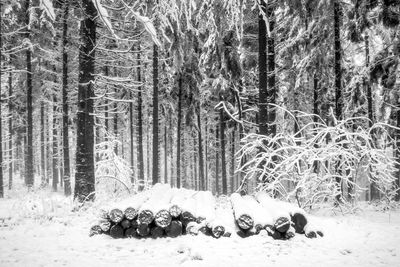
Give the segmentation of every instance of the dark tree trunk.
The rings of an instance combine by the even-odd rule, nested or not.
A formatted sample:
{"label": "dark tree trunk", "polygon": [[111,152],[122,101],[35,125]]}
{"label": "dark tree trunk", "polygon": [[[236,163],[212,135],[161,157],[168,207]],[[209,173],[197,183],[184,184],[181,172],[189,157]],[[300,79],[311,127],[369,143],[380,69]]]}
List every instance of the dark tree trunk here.
{"label": "dark tree trunk", "polygon": [[[108,134],[109,136],[109,120],[108,118],[109,114],[108,109],[109,111],[109,103],[107,97],[105,100],[104,106],[105,105],[104,115],[105,119],[104,119],[106,134],[105,141],[109,141]],[[104,66],[104,75],[107,77],[109,74],[109,70],[108,66]],[[106,87],[106,94],[108,90],[107,84]]]}
{"label": "dark tree trunk", "polygon": [[40,114],[40,118],[41,130],[40,134],[41,154],[41,182],[43,186],[47,183],[46,170],[46,157],[45,150],[46,152],[45,133],[46,131],[45,126],[45,113],[44,100],[41,100]]}
{"label": "dark tree trunk", "polygon": [[158,117],[159,113],[158,98],[158,47],[155,43],[153,46],[153,150],[153,154],[152,183],[153,185],[157,183],[159,179],[159,124]]}
{"label": "dark tree trunk", "polygon": [[88,0],[82,0],[82,6],[86,17],[81,21],[80,38],[82,42],[79,49],[79,75],[78,98],[77,127],[76,169],[75,180],[75,187],[74,198],[81,202],[94,199],[95,186],[94,165],[94,160],[93,156],[94,148],[94,132],[93,103],[94,89],[93,91],[94,72],[96,37],[96,27],[95,18],[97,15],[96,9],[92,1]]}
{"label": "dark tree trunk", "polygon": [[219,140],[219,128],[220,127],[216,126],[216,137],[215,142],[216,154],[215,177],[216,195],[218,195],[220,190],[219,189],[219,144],[218,146]]}
{"label": "dark tree trunk", "polygon": [[169,123],[169,137],[171,150],[170,148],[171,157],[170,155],[171,160],[170,169],[170,183],[171,187],[174,186],[173,177],[174,170],[173,169],[173,163],[172,163],[174,158],[173,147],[174,147],[173,136],[172,118],[170,116]]}
{"label": "dark tree trunk", "polygon": [[226,163],[226,157],[225,138],[225,121],[224,112],[221,108],[220,113],[220,131],[221,159],[222,179],[222,194],[227,195],[227,182]]}
{"label": "dark tree trunk", "polygon": [[182,78],[180,75],[178,83],[178,88],[179,92],[178,93],[178,113],[177,132],[177,173],[176,175],[177,179],[176,183],[177,188],[180,188],[181,186],[180,170],[181,164],[181,134],[182,114]]}
{"label": "dark tree trunk", "polygon": [[[0,70],[0,198],[4,198],[4,190],[3,171],[3,162],[2,135],[2,117],[1,102],[2,104],[1,95],[1,83],[2,73]],[[2,45],[2,31],[1,26],[2,20],[0,17],[0,69],[1,69],[3,64],[2,59],[2,54],[1,52],[3,48]],[[1,7],[0,9],[0,14],[1,12]]]}
{"label": "dark tree trunk", "polygon": [[69,132],[68,121],[69,117],[68,110],[68,55],[67,51],[68,37],[68,26],[69,6],[68,1],[65,2],[64,11],[63,23],[62,60],[62,107],[63,113],[62,120],[63,142],[63,170],[64,190],[64,194],[67,196],[71,195],[70,170],[69,142]]}
{"label": "dark tree trunk", "polygon": [[[138,172],[139,182],[139,191],[142,191],[144,187],[144,171],[143,138],[143,112],[142,108],[143,104],[142,93],[142,86],[139,86],[138,95],[138,162],[137,160],[139,173]],[[141,69],[140,64],[141,64],[140,45],[138,46],[137,65],[138,63],[137,72],[137,79],[140,84],[141,82]]]}
{"label": "dark tree trunk", "polygon": [[130,164],[132,173],[131,174],[131,183],[135,182],[134,181],[135,174],[135,170],[134,165],[135,167],[134,156],[134,116],[133,97],[133,93],[131,93],[131,101],[129,105],[130,115],[130,126],[129,124],[130,132]]}
{"label": "dark tree trunk", "polygon": [[[267,84],[268,89],[267,91],[268,93],[267,98],[269,103],[276,104],[276,97],[277,93],[276,90],[275,67],[275,38],[274,34],[275,22],[275,8],[271,5],[275,4],[268,4],[267,13],[269,23],[269,27],[270,35],[267,39],[267,60],[268,86]],[[275,137],[276,133],[276,126],[275,122],[276,116],[276,108],[271,108],[268,112],[268,133]]]}
{"label": "dark tree trunk", "polygon": [[[397,178],[395,182],[397,188],[400,188],[400,150],[397,148],[400,148],[400,130],[396,130],[396,145],[397,149],[395,151],[395,156],[397,160],[398,163],[397,168]],[[399,106],[396,113],[397,125],[396,125],[399,129],[400,127],[400,107]],[[395,198],[396,201],[400,201],[400,191],[397,191]]]}
{"label": "dark tree trunk", "polygon": [[52,185],[53,191],[57,192],[58,176],[58,144],[57,127],[58,129],[57,122],[57,115],[56,117],[57,109],[57,99],[55,95],[53,97],[53,120],[52,127],[53,125],[52,132]]}
{"label": "dark tree trunk", "polygon": [[[267,74],[267,31],[266,22],[263,17],[263,15],[260,11],[258,23],[258,41],[259,49],[258,53],[259,73],[259,126],[259,135],[268,135],[268,100],[267,79],[268,75]],[[265,0],[261,0],[260,7],[262,12],[266,14],[266,4]]]}
{"label": "dark tree trunk", "polygon": [[[335,83],[335,105],[336,117],[339,121],[343,119],[342,113],[343,105],[342,93],[341,84],[342,77],[341,62],[341,49],[340,30],[341,12],[340,8],[340,4],[338,0],[335,0],[333,8],[334,10],[334,44],[335,54],[334,61]],[[340,177],[337,176],[336,181],[339,192],[336,196],[336,199],[338,202],[341,201],[341,193],[342,195],[341,184],[342,182]],[[339,176],[340,176],[342,170],[338,169]]]}
{"label": "dark tree trunk", "polygon": [[230,170],[231,182],[231,186],[230,190],[232,194],[233,193],[235,188],[235,141],[236,127],[235,125],[231,134],[231,161]]}
{"label": "dark tree trunk", "polygon": [[204,139],[205,143],[204,148],[205,146],[205,164],[204,162],[205,173],[204,177],[205,181],[204,183],[205,185],[205,189],[207,192],[208,188],[208,120],[206,116],[205,121],[205,137]]}
{"label": "dark tree trunk", "polygon": [[165,113],[164,130],[164,183],[167,184],[168,182],[168,153],[167,139],[167,123],[168,119],[166,112],[163,113]]}
{"label": "dark tree trunk", "polygon": [[200,186],[200,190],[205,190],[204,173],[204,164],[203,145],[202,133],[201,118],[201,106],[199,102],[198,107],[197,121],[198,123],[198,143],[199,163],[199,176]]}
{"label": "dark tree trunk", "polygon": [[[9,130],[9,148],[9,173],[8,171],[9,177],[9,185],[8,187],[10,191],[12,189],[13,181],[13,124],[12,122],[13,118],[12,113],[13,115],[12,102],[12,71],[10,71],[9,76],[8,82],[9,86],[8,94],[9,98],[8,102],[9,116],[8,124]],[[10,62],[11,64],[11,59]]]}
{"label": "dark tree trunk", "polygon": [[[27,88],[27,92],[26,96],[27,96],[26,102],[27,112],[27,145],[25,159],[25,182],[28,188],[32,188],[34,183],[33,155],[33,135],[32,112],[32,87],[33,89],[32,82],[32,69],[31,52],[30,48],[26,50],[26,62],[27,78],[26,82]],[[30,30],[28,26],[30,23],[30,0],[25,0],[25,23],[26,29],[24,30],[26,39],[30,40],[31,36],[30,34]]]}
{"label": "dark tree trunk", "polygon": [[[114,109],[113,124],[113,128],[114,136],[115,140],[118,140],[118,104],[116,101],[114,104]],[[114,152],[117,156],[118,154],[118,142],[116,142],[114,148]],[[114,75],[117,76],[117,71],[118,70],[114,69]],[[115,96],[117,99],[117,88],[115,88]]]}
{"label": "dark tree trunk", "polygon": [[[365,82],[366,91],[367,97],[367,110],[369,122],[369,125],[370,129],[372,127],[374,122],[373,115],[373,103],[371,86],[370,77],[370,60],[369,41],[369,37],[367,32],[366,31],[365,40],[365,46],[366,66],[368,75],[364,82]],[[374,200],[379,199],[379,192],[375,183],[371,181],[370,186],[370,200]],[[373,138],[373,142],[375,142],[374,137]],[[368,170],[369,172],[372,170]]]}

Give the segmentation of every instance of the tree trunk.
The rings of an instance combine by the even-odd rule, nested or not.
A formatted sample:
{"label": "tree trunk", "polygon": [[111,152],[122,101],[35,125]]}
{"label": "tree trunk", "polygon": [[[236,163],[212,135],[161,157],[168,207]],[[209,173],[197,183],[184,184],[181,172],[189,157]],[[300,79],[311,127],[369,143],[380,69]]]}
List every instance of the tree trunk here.
{"label": "tree trunk", "polygon": [[[0,70],[0,198],[4,198],[4,191],[3,172],[3,162],[2,135],[2,115],[1,102],[2,104],[1,95],[1,83],[2,73]],[[1,26],[2,20],[0,17],[0,69],[1,69],[3,64],[2,59],[2,54],[1,52],[3,48],[2,45],[2,35]],[[1,10],[0,8],[0,12],[1,14]]]}
{"label": "tree trunk", "polygon": [[197,121],[198,123],[198,143],[199,163],[199,176],[200,186],[200,190],[205,190],[204,171],[204,164],[203,145],[202,133],[201,118],[201,106],[199,102],[198,107]]}
{"label": "tree trunk", "polygon": [[[259,49],[258,53],[259,73],[259,116],[260,120],[259,123],[259,135],[268,135],[268,101],[267,78],[267,35],[266,37],[267,30],[266,23],[261,12],[260,11],[259,17],[258,24],[258,41]],[[265,0],[261,0],[260,7],[262,12],[266,14],[266,4]]]}
{"label": "tree trunk", "polygon": [[[268,83],[267,98],[269,103],[276,104],[276,97],[277,93],[276,89],[275,68],[275,38],[274,34],[275,20],[275,8],[271,5],[275,5],[268,3],[267,14],[269,23],[269,27],[270,35],[267,39],[267,63]],[[276,133],[276,126],[275,122],[276,116],[276,108],[271,108],[268,112],[268,133],[275,137]]]}
{"label": "tree trunk", "polygon": [[[142,191],[144,187],[144,165],[143,144],[143,114],[142,107],[143,103],[142,94],[142,86],[139,86],[138,93],[138,162],[137,160],[139,173],[138,172],[139,182],[139,191]],[[137,62],[138,65],[137,70],[137,79],[140,84],[141,82],[141,69],[140,64],[141,66],[140,43],[138,47]]]}
{"label": "tree trunk", "polygon": [[[26,64],[27,78],[26,82],[27,88],[27,92],[26,96],[27,96],[26,102],[27,112],[27,145],[25,159],[25,182],[28,188],[32,188],[34,184],[33,154],[33,135],[32,112],[32,70],[31,51],[29,47],[26,51]],[[29,40],[31,38],[29,26],[30,22],[30,0],[25,0],[25,38]]]}
{"label": "tree trunk", "polygon": [[180,173],[181,161],[180,156],[181,158],[181,133],[182,113],[182,78],[180,75],[178,83],[179,88],[178,97],[178,108],[177,137],[177,169],[176,180],[177,178],[176,184],[177,188],[181,188],[181,182]]}
{"label": "tree trunk", "polygon": [[41,154],[41,182],[43,186],[47,183],[46,168],[46,155],[45,150],[46,152],[45,132],[46,132],[45,125],[45,113],[44,100],[41,100],[40,114],[40,118],[41,130],[40,134]]}
{"label": "tree trunk", "polygon": [[134,114],[133,99],[133,94],[131,91],[131,101],[129,105],[130,115],[130,126],[129,124],[130,130],[130,164],[132,173],[131,174],[131,183],[133,184],[134,182],[135,172],[135,168],[134,167],[135,165],[134,158],[134,117],[133,112]]}
{"label": "tree trunk", "polygon": [[[118,104],[116,101],[114,104],[114,109],[113,124],[113,128],[114,136],[115,140],[118,140]],[[118,155],[118,142],[115,142],[114,147],[114,151],[115,155]],[[115,88],[115,98],[117,98],[117,88]],[[117,71],[118,70],[114,69],[114,75],[117,76]]]}
{"label": "tree trunk", "polygon": [[225,138],[225,121],[224,112],[221,108],[220,113],[220,128],[221,134],[220,132],[221,158],[222,180],[222,194],[227,195],[227,182],[226,163],[226,157]]}
{"label": "tree trunk", "polygon": [[204,137],[205,146],[204,144],[205,150],[205,155],[204,160],[205,158],[204,166],[205,170],[204,181],[205,179],[204,185],[205,183],[205,188],[204,190],[208,191],[208,120],[206,116],[205,121],[205,139]]}
{"label": "tree trunk", "polygon": [[[400,188],[400,150],[397,148],[400,148],[400,130],[396,130],[396,145],[397,149],[395,149],[395,156],[397,160],[398,163],[397,168],[397,178],[395,182],[397,188]],[[398,106],[398,109],[396,113],[397,125],[396,125],[399,129],[400,125],[400,109]],[[400,191],[397,191],[395,198],[396,201],[400,201]]]}
{"label": "tree trunk", "polygon": [[63,115],[62,119],[63,143],[63,172],[64,188],[64,192],[65,196],[71,195],[70,170],[69,142],[69,132],[68,121],[69,117],[68,110],[68,55],[67,51],[68,37],[68,27],[69,5],[66,0],[64,10],[63,24],[62,59],[62,76],[62,105]]}
{"label": "tree trunk", "polygon": [[[12,189],[13,181],[13,124],[12,122],[13,118],[12,113],[13,115],[12,104],[12,71],[10,71],[9,76],[8,82],[9,86],[8,94],[9,98],[8,100],[9,118],[8,123],[10,140],[9,138],[9,173],[8,171],[9,177],[9,185],[8,187],[10,191]],[[11,59],[10,62],[11,64]]]}
{"label": "tree trunk", "polygon": [[[342,75],[341,71],[341,50],[340,29],[340,25],[341,15],[340,4],[338,0],[334,0],[334,42],[335,56],[334,61],[335,83],[335,100],[336,120],[342,120],[343,118],[342,114],[343,104],[341,84]],[[336,182],[339,192],[336,196],[336,199],[339,203],[341,200],[342,190],[341,185],[342,181],[340,177],[337,177]],[[339,176],[340,176],[342,170],[338,169]]]}
{"label": "tree trunk", "polygon": [[53,109],[52,138],[52,185],[53,191],[57,192],[58,176],[58,147],[57,128],[58,128],[57,123],[57,115],[56,117],[57,109],[57,99],[55,95],[53,95]]}
{"label": "tree trunk", "polygon": [[215,140],[216,156],[215,179],[216,191],[216,195],[218,195],[220,190],[219,189],[219,148],[218,144],[219,140],[219,128],[220,127],[216,126],[216,138]]}
{"label": "tree trunk", "polygon": [[[369,36],[367,32],[366,31],[365,38],[365,46],[366,66],[368,75],[364,82],[365,82],[366,91],[367,97],[367,110],[369,122],[369,127],[371,128],[372,127],[374,122],[373,115],[373,103],[371,85],[370,78],[370,61],[369,40]],[[374,200],[379,199],[379,192],[375,183],[371,181],[370,186],[370,200]],[[374,135],[372,138],[374,143],[375,142],[374,137]],[[369,172],[372,170],[368,170]]]}
{"label": "tree trunk", "polygon": [[167,151],[168,153],[167,138],[167,121],[168,121],[166,112],[163,113],[165,113],[164,130],[164,183],[167,184],[168,182],[168,158]]}
{"label": "tree trunk", "polygon": [[231,193],[233,193],[235,188],[235,151],[235,141],[236,127],[235,125],[231,134],[231,164],[230,168],[231,184]]}
{"label": "tree trunk", "polygon": [[80,38],[82,42],[79,49],[79,75],[78,98],[77,127],[76,169],[75,182],[75,189],[74,198],[81,202],[94,199],[95,186],[94,165],[94,160],[93,156],[94,148],[94,136],[93,102],[94,91],[93,93],[94,72],[96,37],[96,27],[95,18],[97,15],[96,9],[92,1],[88,0],[82,0],[82,6],[85,13],[85,18],[81,21]]}
{"label": "tree trunk", "polygon": [[153,152],[153,161],[152,183],[153,185],[157,183],[159,179],[159,136],[158,138],[159,132],[159,126],[158,117],[159,113],[158,100],[158,47],[155,43],[153,46]]}
{"label": "tree trunk", "polygon": [[173,147],[174,147],[173,136],[172,118],[170,116],[169,123],[169,132],[170,148],[171,146],[170,152],[171,154],[170,159],[171,157],[170,166],[170,183],[171,187],[174,186],[173,177],[174,170],[173,169],[174,152]]}

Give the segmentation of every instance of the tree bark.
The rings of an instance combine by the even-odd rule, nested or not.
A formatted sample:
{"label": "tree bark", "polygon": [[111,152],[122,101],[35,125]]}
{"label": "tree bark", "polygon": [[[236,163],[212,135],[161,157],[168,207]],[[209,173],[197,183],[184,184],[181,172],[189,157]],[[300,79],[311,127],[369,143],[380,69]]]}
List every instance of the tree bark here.
{"label": "tree bark", "polygon": [[[268,75],[267,94],[268,103],[276,104],[276,97],[277,93],[276,89],[275,68],[275,38],[274,34],[275,22],[275,8],[271,5],[275,5],[268,3],[267,13],[269,25],[270,36],[267,37],[267,71]],[[272,108],[268,110],[268,133],[275,137],[276,133],[276,126],[275,122],[276,116],[276,108]]]}
{"label": "tree bark", "polygon": [[216,195],[218,195],[220,190],[219,189],[219,148],[218,144],[219,140],[219,128],[217,125],[216,130],[216,137],[215,141],[216,145],[215,144],[216,152],[216,158],[215,177]]}
{"label": "tree bark", "polygon": [[[2,73],[0,70],[0,198],[4,198],[4,190],[3,171],[3,161],[2,136],[2,121],[1,96],[1,83]],[[1,26],[2,20],[0,17],[0,69],[1,69],[3,64],[2,59],[2,54],[1,52],[3,48],[2,45],[2,33]],[[0,9],[0,14],[1,12],[1,7]]]}
{"label": "tree bark", "polygon": [[235,192],[234,191],[235,185],[235,142],[236,126],[235,126],[232,131],[231,136],[231,163],[230,167],[231,185],[231,193]]}
{"label": "tree bark", "polygon": [[152,183],[153,185],[157,183],[159,179],[159,124],[158,117],[159,113],[158,100],[158,47],[155,43],[153,46],[153,150],[153,154]]}
{"label": "tree bark", "polygon": [[44,100],[41,100],[40,113],[40,118],[41,130],[40,134],[41,154],[41,181],[42,185],[45,185],[47,183],[46,166],[46,149],[45,134],[46,130],[45,125],[45,113]]}
{"label": "tree bark", "polygon": [[[31,51],[29,47],[26,51],[26,58],[27,84],[26,82],[27,88],[27,95],[26,93],[27,98],[26,102],[27,112],[27,129],[26,127],[27,135],[27,145],[25,159],[25,182],[28,188],[32,188],[34,184],[33,154],[33,135],[32,112],[32,88],[33,90],[32,81],[32,68]],[[25,0],[25,28],[26,26],[25,33],[25,38],[29,40],[31,38],[29,26],[30,22],[30,0]]]}
{"label": "tree bark", "polygon": [[53,125],[52,132],[52,185],[53,191],[57,192],[58,176],[58,144],[57,127],[58,129],[57,122],[57,115],[56,117],[57,109],[57,99],[55,95],[53,95],[53,120],[52,127]]}
{"label": "tree bark", "polygon": [[[341,13],[339,0],[334,0],[333,6],[334,12],[334,50],[335,55],[334,60],[335,84],[335,102],[336,120],[342,120],[343,118],[342,114],[343,104],[341,84],[342,77],[341,68],[341,48],[340,31],[340,27]],[[336,182],[339,192],[336,196],[336,199],[339,203],[341,200],[342,190],[341,185],[342,181],[340,177],[337,177]],[[338,169],[339,176],[340,176],[342,170]]]}
{"label": "tree bark", "polygon": [[[138,162],[137,160],[139,173],[138,172],[139,182],[139,191],[142,191],[144,187],[144,165],[143,144],[143,114],[142,107],[143,103],[142,94],[142,86],[139,86],[138,93],[138,152]],[[140,43],[138,47],[137,64],[138,64],[137,71],[137,79],[140,84],[141,82],[141,68],[140,66],[141,62],[140,47]]]}
{"label": "tree bark", "polygon": [[63,113],[62,120],[63,142],[63,172],[64,188],[64,192],[65,196],[71,195],[70,170],[69,142],[69,132],[68,121],[69,117],[68,110],[68,57],[67,49],[68,39],[68,26],[69,6],[69,2],[66,0],[64,8],[63,26],[62,56],[62,107]]}
{"label": "tree bark", "polygon": [[79,75],[78,98],[77,127],[76,169],[74,198],[81,202],[94,199],[95,186],[94,165],[94,160],[93,156],[94,148],[94,135],[93,100],[94,93],[93,90],[94,72],[96,37],[96,27],[95,18],[97,15],[96,9],[92,1],[88,0],[82,0],[83,8],[85,17],[81,22],[80,37],[82,42],[79,49]]}
{"label": "tree bark", "polygon": [[181,133],[182,113],[182,78],[180,75],[178,82],[178,91],[179,89],[178,96],[178,111],[177,140],[177,173],[176,175],[177,179],[176,183],[177,188],[180,188],[181,186],[180,170],[181,164]]}
{"label": "tree bark", "polygon": [[[9,166],[9,173],[8,171],[9,177],[9,185],[8,187],[10,191],[12,189],[13,181],[13,124],[12,122],[13,118],[12,113],[13,115],[12,102],[12,72],[11,70],[9,74],[8,85],[9,83],[8,94],[9,98],[8,100],[9,118],[8,122],[9,134],[9,161],[10,159]],[[11,64],[11,59],[10,62]]]}
{"label": "tree bark", "polygon": [[198,107],[197,121],[198,123],[198,143],[199,163],[199,176],[200,186],[200,190],[205,190],[204,171],[204,164],[203,145],[202,131],[201,118],[201,106],[199,102]]}
{"label": "tree bark", "polygon": [[165,116],[164,123],[164,183],[167,184],[168,182],[168,155],[167,136],[167,121],[168,121],[166,112],[164,112]]}
{"label": "tree bark", "polygon": [[222,108],[220,111],[220,135],[221,155],[221,159],[222,179],[222,193],[225,195],[227,195],[227,182],[226,163],[226,157],[225,138],[225,117]]}
{"label": "tree bark", "polygon": [[[259,127],[259,135],[268,135],[268,101],[267,78],[267,32],[266,21],[265,21],[262,13],[260,12],[259,16],[258,25],[258,41],[259,49],[258,53],[259,73]],[[266,4],[265,0],[261,0],[260,4],[260,8],[266,17]]]}
{"label": "tree bark", "polygon": [[135,167],[134,169],[135,164],[134,159],[134,117],[133,112],[134,114],[133,99],[133,94],[131,91],[131,101],[129,105],[130,115],[130,126],[129,124],[130,132],[130,164],[132,173],[131,174],[131,182],[132,184],[134,183],[135,171]]}

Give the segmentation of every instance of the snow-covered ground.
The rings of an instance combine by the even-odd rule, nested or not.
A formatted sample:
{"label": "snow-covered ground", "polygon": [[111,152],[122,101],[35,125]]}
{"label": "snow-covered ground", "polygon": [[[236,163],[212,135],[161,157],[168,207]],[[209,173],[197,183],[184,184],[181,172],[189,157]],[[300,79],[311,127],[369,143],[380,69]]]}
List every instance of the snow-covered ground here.
{"label": "snow-covered ground", "polygon": [[106,235],[92,237],[88,236],[89,229],[95,217],[96,206],[89,208],[85,211],[72,212],[72,202],[56,193],[42,192],[33,194],[27,194],[22,197],[0,199],[0,266],[155,266],[316,266],[400,266],[400,210],[382,212],[370,206],[354,215],[333,215],[327,210],[320,210],[317,216],[313,216],[313,221],[323,229],[325,237],[316,239],[308,239],[301,235],[297,235],[290,241],[278,241],[268,237],[266,233],[243,239],[239,237],[215,239],[204,236],[183,236],[178,238],[146,239],[123,239],[115,240]]}

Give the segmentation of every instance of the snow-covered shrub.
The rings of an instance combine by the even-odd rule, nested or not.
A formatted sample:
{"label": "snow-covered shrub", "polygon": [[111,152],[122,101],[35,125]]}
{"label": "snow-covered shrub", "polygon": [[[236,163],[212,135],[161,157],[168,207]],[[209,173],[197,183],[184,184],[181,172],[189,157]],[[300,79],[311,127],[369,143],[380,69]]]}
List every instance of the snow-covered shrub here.
{"label": "snow-covered shrub", "polygon": [[97,161],[95,174],[96,180],[96,197],[103,197],[108,198],[112,196],[118,197],[122,194],[128,194],[136,190],[138,185],[136,181],[132,181],[132,171],[127,161],[114,153],[114,148],[118,143],[117,139],[96,144],[96,155],[99,160]]}
{"label": "snow-covered shrub", "polygon": [[[369,128],[354,125],[366,125],[366,117],[350,118],[339,122],[332,116],[334,122],[332,126],[325,124],[321,118],[318,122],[313,122],[312,115],[302,113],[299,117],[309,122],[296,133],[284,131],[272,136],[264,136],[256,134],[249,134],[242,139],[243,145],[239,153],[239,162],[242,158],[247,159],[245,164],[239,167],[238,171],[244,173],[246,179],[257,179],[259,183],[258,189],[268,191],[288,200],[295,200],[303,207],[315,207],[316,204],[330,201],[345,205],[349,200],[357,199],[362,191],[367,189],[358,181],[362,178],[375,183],[383,198],[388,201],[392,200],[397,190],[394,185],[396,169],[396,162],[393,156],[393,149],[383,142],[387,140],[392,144],[388,131],[391,126],[378,123]],[[349,195],[342,197],[343,188]],[[335,197],[340,197],[339,202]]]}

